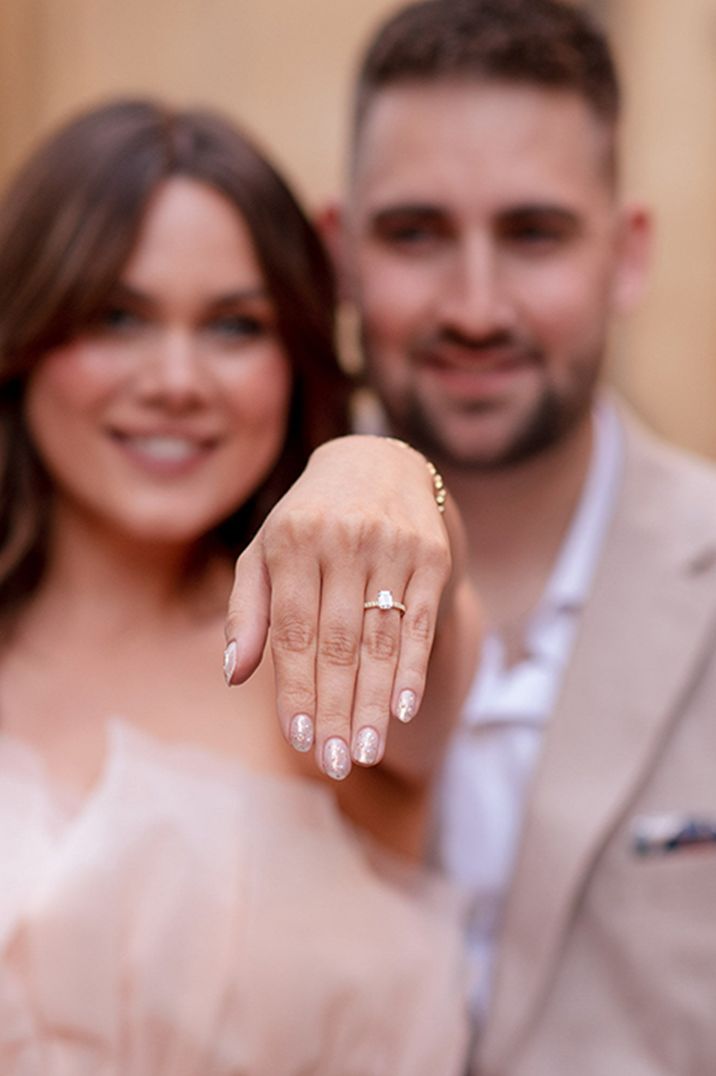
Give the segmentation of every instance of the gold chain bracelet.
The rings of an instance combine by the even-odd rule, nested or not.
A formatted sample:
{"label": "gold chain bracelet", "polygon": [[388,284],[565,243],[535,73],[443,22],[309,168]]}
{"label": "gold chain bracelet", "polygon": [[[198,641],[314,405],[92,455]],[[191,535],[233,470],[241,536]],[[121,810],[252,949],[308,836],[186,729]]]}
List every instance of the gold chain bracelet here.
{"label": "gold chain bracelet", "polygon": [[432,480],[434,497],[439,513],[444,514],[446,506],[447,496],[447,492],[444,481],[442,476],[433,463],[429,460],[418,450],[401,439],[393,437],[388,437],[387,440],[403,448],[418,453],[423,459]]}

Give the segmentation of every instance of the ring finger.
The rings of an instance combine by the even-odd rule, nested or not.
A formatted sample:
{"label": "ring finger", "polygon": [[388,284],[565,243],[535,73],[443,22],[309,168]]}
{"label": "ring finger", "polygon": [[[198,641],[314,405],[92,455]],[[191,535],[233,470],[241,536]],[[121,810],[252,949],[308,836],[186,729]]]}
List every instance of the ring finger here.
{"label": "ring finger", "polygon": [[401,650],[401,621],[404,611],[402,600],[406,586],[406,580],[394,577],[392,589],[385,588],[385,577],[378,581],[371,576],[366,591],[360,651],[360,661],[356,683],[353,713],[352,754],[354,761],[362,765],[373,765],[380,761],[385,750],[395,676]]}

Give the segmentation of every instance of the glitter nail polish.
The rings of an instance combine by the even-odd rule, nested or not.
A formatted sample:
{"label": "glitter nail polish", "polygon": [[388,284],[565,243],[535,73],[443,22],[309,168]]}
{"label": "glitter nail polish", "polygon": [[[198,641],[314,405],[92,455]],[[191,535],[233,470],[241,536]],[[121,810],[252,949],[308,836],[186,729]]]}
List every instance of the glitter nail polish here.
{"label": "glitter nail polish", "polygon": [[370,726],[366,726],[359,730],[354,740],[353,751],[353,757],[354,761],[360,764],[368,766],[375,764],[378,760],[380,745],[380,738],[378,732]]}
{"label": "glitter nail polish", "polygon": [[351,769],[351,761],[348,747],[344,740],[339,737],[332,737],[326,741],[323,751],[323,763],[325,773],[334,780],[341,781],[347,777]]}
{"label": "glitter nail polish", "polygon": [[303,753],[307,752],[312,748],[314,739],[314,731],[312,719],[304,714],[298,714],[293,717],[290,723],[289,732],[289,739],[292,746],[295,750]]}
{"label": "glitter nail polish", "polygon": [[401,691],[399,696],[396,715],[399,720],[404,723],[410,722],[415,715],[417,708],[417,699],[415,694],[412,690],[406,689]]}
{"label": "glitter nail polish", "polygon": [[224,677],[227,685],[231,685],[233,675],[236,667],[237,655],[237,645],[235,641],[231,640],[226,647],[223,656],[223,667]]}

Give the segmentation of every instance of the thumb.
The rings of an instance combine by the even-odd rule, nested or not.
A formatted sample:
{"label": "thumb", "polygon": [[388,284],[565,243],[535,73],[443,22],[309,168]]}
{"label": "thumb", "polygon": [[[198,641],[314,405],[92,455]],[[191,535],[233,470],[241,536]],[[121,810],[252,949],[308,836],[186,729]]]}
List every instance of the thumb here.
{"label": "thumb", "polygon": [[270,618],[270,586],[260,547],[255,540],[237,560],[234,582],[229,602],[225,630],[227,645],[224,655],[224,673],[228,685],[242,683],[250,677],[260,663],[267,640]]}

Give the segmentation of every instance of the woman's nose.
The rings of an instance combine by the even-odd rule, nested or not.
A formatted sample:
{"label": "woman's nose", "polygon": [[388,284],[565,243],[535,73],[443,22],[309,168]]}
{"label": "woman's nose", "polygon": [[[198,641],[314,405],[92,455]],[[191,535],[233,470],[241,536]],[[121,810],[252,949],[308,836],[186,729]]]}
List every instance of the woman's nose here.
{"label": "woman's nose", "polygon": [[172,408],[181,410],[198,404],[205,398],[210,384],[210,379],[197,342],[193,334],[184,330],[167,330],[154,340],[143,359],[139,382],[140,390],[146,398]]}

